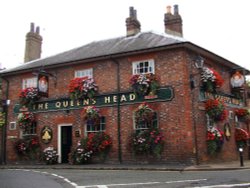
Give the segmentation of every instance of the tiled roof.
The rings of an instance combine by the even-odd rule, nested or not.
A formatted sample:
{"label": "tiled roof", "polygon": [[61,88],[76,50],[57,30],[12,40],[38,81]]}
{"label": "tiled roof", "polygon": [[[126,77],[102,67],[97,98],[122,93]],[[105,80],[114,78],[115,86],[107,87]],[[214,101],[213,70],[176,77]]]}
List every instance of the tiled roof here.
{"label": "tiled roof", "polygon": [[53,65],[58,65],[64,63],[87,59],[100,57],[107,56],[124,53],[135,52],[133,51],[143,50],[180,43],[185,42],[183,38],[173,36],[165,34],[157,34],[153,32],[145,32],[129,37],[121,37],[104,40],[99,41],[95,41],[77,48],[52,56],[46,58],[40,59],[25,63],[23,65],[10,69],[6,69],[0,73],[8,73],[42,67],[45,67]]}

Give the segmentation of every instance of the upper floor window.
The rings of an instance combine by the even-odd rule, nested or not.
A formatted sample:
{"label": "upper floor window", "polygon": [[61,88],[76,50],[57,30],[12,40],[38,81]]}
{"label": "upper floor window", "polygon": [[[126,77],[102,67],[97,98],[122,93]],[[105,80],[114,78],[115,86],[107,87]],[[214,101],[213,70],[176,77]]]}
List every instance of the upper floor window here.
{"label": "upper floor window", "polygon": [[86,69],[80,70],[75,71],[75,78],[84,77],[93,78],[93,70],[91,67],[90,69]]}
{"label": "upper floor window", "polygon": [[37,77],[33,77],[31,78],[27,78],[22,80],[22,89],[24,89],[32,87],[37,87]]}
{"label": "upper floor window", "polygon": [[86,123],[86,132],[88,133],[103,132],[105,131],[105,123],[106,125],[105,117],[103,116],[100,117],[100,121],[96,126],[96,123],[91,120],[87,120]]}
{"label": "upper floor window", "polygon": [[155,71],[155,67],[154,60],[153,59],[149,60],[141,61],[133,62],[133,75],[140,74],[153,73],[154,75]]}
{"label": "upper floor window", "polygon": [[136,132],[140,132],[144,130],[146,130],[152,127],[157,128],[158,128],[158,121],[157,114],[155,111],[154,113],[151,121],[141,120],[138,121],[134,120],[134,123]]}

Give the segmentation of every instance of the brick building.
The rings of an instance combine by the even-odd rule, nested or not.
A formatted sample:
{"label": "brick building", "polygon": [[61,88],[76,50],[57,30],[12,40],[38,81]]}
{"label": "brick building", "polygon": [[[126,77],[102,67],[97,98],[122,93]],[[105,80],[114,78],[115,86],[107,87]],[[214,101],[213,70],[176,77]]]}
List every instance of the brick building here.
{"label": "brick building", "polygon": [[[178,6],[174,6],[174,13],[169,6],[164,16],[165,34],[159,34],[152,32],[141,32],[135,9],[131,6],[129,16],[126,20],[127,36],[93,42],[83,46],[46,58],[39,59],[41,51],[42,38],[39,33],[39,27],[35,29],[32,23],[30,31],[26,37],[25,63],[20,66],[2,71],[1,76],[3,80],[3,96],[5,100],[10,100],[7,110],[7,125],[5,129],[6,134],[5,143],[6,151],[4,155],[8,163],[20,161],[13,144],[19,139],[31,135],[37,135],[42,150],[50,145],[57,149],[59,156],[58,162],[68,162],[69,149],[75,147],[80,139],[85,137],[92,132],[102,131],[111,136],[112,146],[106,159],[107,163],[128,162],[137,162],[143,159],[151,162],[178,163],[198,163],[214,161],[229,161],[238,159],[237,145],[234,138],[236,126],[249,132],[248,121],[240,121],[235,114],[235,109],[246,109],[247,96],[244,88],[245,76],[250,72],[240,66],[221,57],[182,38],[182,19],[178,10]],[[152,125],[162,133],[164,143],[160,158],[143,155],[135,156],[129,143],[130,135],[135,132],[142,132],[148,129]],[[93,79],[98,88],[98,92],[94,96],[77,99],[70,98],[68,86],[71,80],[77,77]],[[20,104],[19,91],[26,88],[38,87],[41,74],[46,80],[45,94],[29,106]],[[215,127],[226,132],[223,147],[221,143],[220,151],[213,155],[208,154],[207,132],[211,127]],[[215,98],[219,101],[223,101],[225,110],[228,115],[220,121],[212,121],[205,108],[206,101]],[[138,92],[138,87],[131,87],[131,79],[132,75],[153,75],[157,77],[158,88],[152,93],[153,88],[147,81],[146,77],[142,77],[146,83],[136,83],[140,86],[144,86],[143,91]],[[82,110],[87,106],[94,106],[100,110],[101,117],[96,128],[82,118]],[[209,90],[204,89],[204,75],[206,70],[212,70],[212,74],[219,74],[224,81],[220,86]],[[36,121],[26,133],[17,123],[19,114],[25,112],[33,112]],[[135,116],[139,106],[146,102],[153,113],[150,122],[138,121]],[[240,84],[236,86],[232,85],[237,82],[233,78],[237,72],[240,76]],[[247,152],[249,148],[245,147],[245,158],[248,158]]]}

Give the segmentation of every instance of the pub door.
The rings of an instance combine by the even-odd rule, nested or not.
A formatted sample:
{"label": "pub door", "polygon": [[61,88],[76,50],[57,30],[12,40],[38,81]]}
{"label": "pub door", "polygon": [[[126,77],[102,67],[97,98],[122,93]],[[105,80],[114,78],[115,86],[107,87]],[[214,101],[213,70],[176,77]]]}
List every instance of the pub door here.
{"label": "pub door", "polygon": [[69,153],[71,152],[72,140],[72,126],[62,126],[61,129],[61,162],[64,163],[68,163],[69,161]]}

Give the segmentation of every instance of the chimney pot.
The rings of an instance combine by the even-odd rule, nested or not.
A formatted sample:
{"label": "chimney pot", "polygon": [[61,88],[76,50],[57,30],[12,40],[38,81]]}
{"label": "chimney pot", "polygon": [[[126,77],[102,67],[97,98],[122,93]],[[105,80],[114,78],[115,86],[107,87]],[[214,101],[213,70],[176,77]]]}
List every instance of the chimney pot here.
{"label": "chimney pot", "polygon": [[179,15],[178,5],[174,5],[174,15]]}
{"label": "chimney pot", "polygon": [[30,32],[34,33],[34,23],[32,23],[34,22],[30,23]]}
{"label": "chimney pot", "polygon": [[172,14],[171,11],[171,6],[169,6],[171,5],[167,6],[167,14]]}
{"label": "chimney pot", "polygon": [[40,34],[40,27],[38,25],[36,28],[36,33],[39,34]]}

